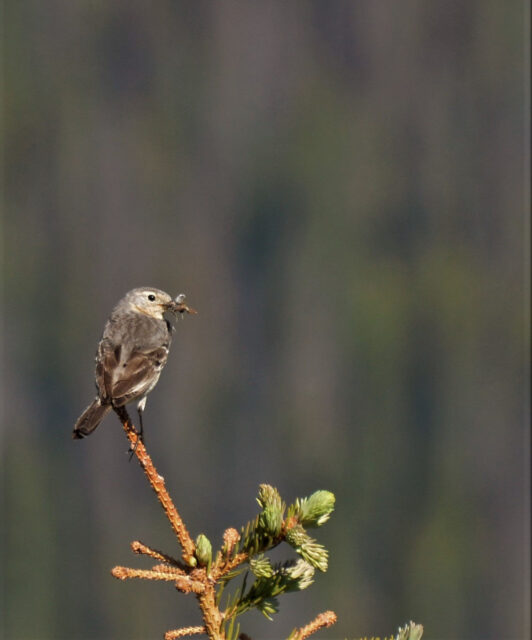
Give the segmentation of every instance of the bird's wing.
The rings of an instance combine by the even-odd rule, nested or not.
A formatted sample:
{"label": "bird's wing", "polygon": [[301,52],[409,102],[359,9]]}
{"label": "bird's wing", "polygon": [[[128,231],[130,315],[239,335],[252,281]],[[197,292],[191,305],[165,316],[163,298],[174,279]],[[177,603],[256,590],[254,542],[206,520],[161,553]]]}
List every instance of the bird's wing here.
{"label": "bird's wing", "polygon": [[113,349],[108,343],[99,349],[101,353],[97,367],[96,378],[100,392],[104,391],[105,397],[112,401],[115,406],[121,406],[136,398],[140,398],[151,390],[156,383],[168,357],[168,347],[164,345],[156,348],[146,349],[134,349],[125,359],[119,346]]}
{"label": "bird's wing", "polygon": [[96,367],[95,378],[100,397],[103,402],[110,402],[112,398],[112,389],[115,372],[118,369],[121,352],[120,346],[114,347],[109,340],[104,339],[99,343],[96,358]]}

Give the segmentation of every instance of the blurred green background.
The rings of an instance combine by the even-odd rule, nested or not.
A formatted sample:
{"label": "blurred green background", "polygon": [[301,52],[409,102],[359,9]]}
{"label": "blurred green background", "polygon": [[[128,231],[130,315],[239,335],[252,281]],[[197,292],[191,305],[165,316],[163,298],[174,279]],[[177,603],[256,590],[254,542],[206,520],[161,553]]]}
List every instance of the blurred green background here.
{"label": "blurred green background", "polygon": [[83,443],[70,440],[72,424],[93,396],[93,355],[107,314],[125,291],[144,284],[184,293],[201,314],[179,323],[168,365],[146,408],[147,446],[194,536],[203,531],[218,545],[225,527],[241,525],[258,511],[254,500],[259,482],[275,484],[287,501],[322,487],[337,494],[337,511],[317,537],[331,549],[330,569],[310,590],[285,597],[274,624],[252,613],[242,626],[252,637],[280,639],[324,609],[335,609],[340,622],[320,637],[341,638],[388,634],[410,618],[424,624],[429,639],[521,639],[528,636],[529,531],[527,262],[526,83],[528,3],[512,0],[187,2],[24,1],[4,4],[4,353],[2,620],[5,639],[160,639],[166,629],[199,622],[195,601],[165,584],[116,581],[108,573],[113,565],[149,566],[128,551],[133,538],[176,554],[173,536],[136,463],[127,464],[127,443],[114,415]]}

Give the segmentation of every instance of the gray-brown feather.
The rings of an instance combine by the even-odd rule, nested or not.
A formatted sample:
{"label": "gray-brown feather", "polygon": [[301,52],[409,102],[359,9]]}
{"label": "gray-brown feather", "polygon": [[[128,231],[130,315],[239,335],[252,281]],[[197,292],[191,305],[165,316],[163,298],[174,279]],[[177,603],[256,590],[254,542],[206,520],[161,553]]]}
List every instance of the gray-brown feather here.
{"label": "gray-brown feather", "polygon": [[171,333],[166,322],[138,313],[127,313],[117,318],[112,315],[105,328],[102,340],[99,345],[96,361],[96,382],[102,402],[112,403],[116,406],[122,406],[137,398],[142,398],[154,387],[167,360],[171,339]]}
{"label": "gray-brown feather", "polygon": [[82,414],[77,421],[74,428],[73,436],[75,439],[79,439],[89,435],[93,431],[94,431],[101,421],[111,408],[110,404],[102,404],[98,396]]}
{"label": "gray-brown feather", "polygon": [[92,432],[112,406],[120,407],[135,399],[139,401],[139,410],[144,406],[146,395],[153,389],[166,362],[171,341],[172,327],[163,317],[162,312],[173,299],[163,291],[147,287],[140,287],[129,292],[117,304],[105,326],[102,338],[97,348],[95,377],[98,395],[91,405],[85,410],[76,423],[73,438],[80,438]]}

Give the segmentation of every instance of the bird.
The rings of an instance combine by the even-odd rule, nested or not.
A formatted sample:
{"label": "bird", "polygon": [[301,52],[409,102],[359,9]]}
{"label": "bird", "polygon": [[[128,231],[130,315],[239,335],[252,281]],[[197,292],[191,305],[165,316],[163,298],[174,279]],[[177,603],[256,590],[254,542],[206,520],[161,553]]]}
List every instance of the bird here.
{"label": "bird", "polygon": [[157,383],[168,357],[172,336],[173,327],[164,314],[168,312],[174,314],[197,313],[184,303],[185,295],[180,293],[175,299],[160,289],[149,287],[139,287],[130,291],[117,303],[105,325],[102,337],[97,347],[95,377],[97,395],[77,420],[74,427],[72,437],[76,439],[84,438],[92,433],[111,409],[123,407],[136,400],[140,426],[139,439],[143,438],[142,414],[145,408],[147,396]]}

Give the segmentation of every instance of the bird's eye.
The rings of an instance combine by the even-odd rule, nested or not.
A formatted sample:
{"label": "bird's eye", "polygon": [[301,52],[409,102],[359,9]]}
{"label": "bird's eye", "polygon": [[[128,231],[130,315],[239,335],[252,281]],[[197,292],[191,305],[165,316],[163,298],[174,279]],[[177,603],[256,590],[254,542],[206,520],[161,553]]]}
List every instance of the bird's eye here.
{"label": "bird's eye", "polygon": [[149,293],[148,298],[151,301],[155,301],[156,297],[154,296],[156,295],[150,294]]}

